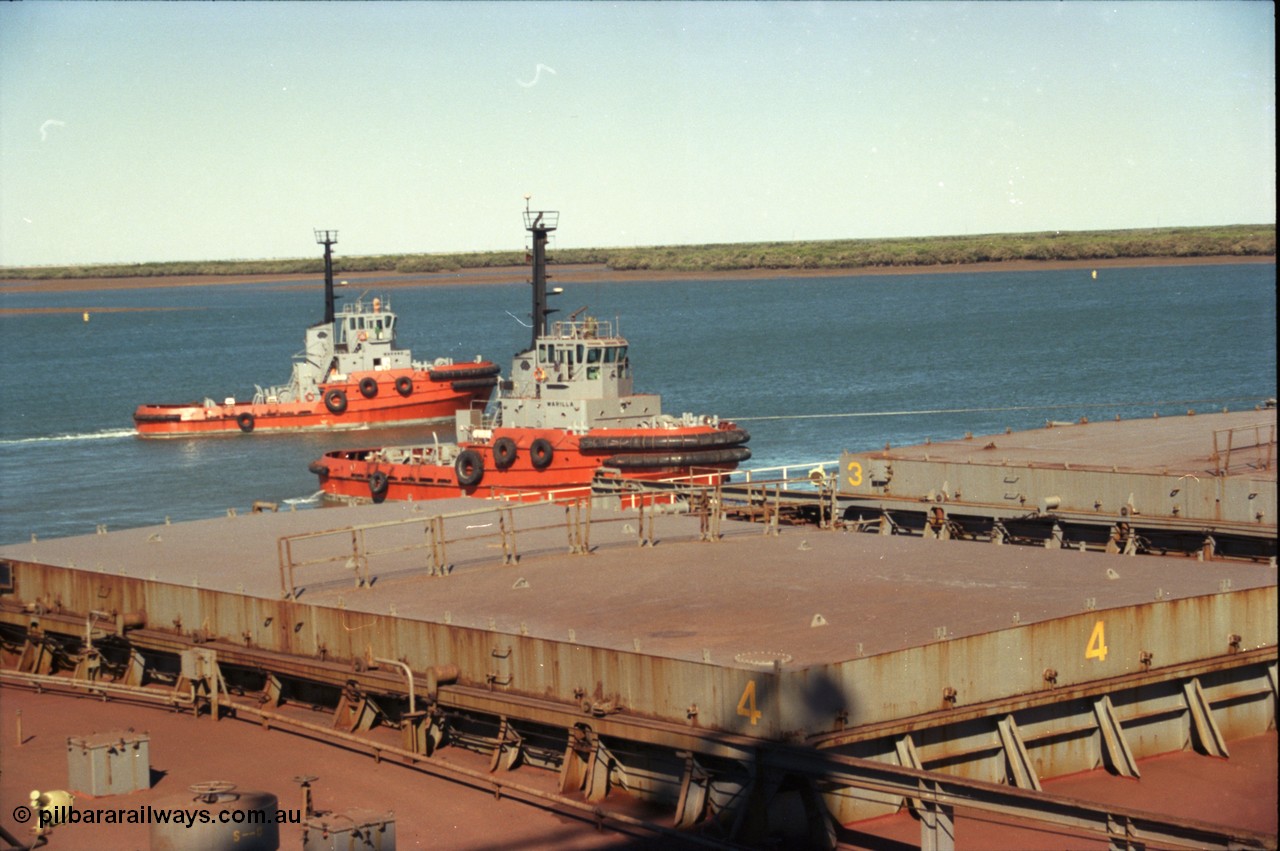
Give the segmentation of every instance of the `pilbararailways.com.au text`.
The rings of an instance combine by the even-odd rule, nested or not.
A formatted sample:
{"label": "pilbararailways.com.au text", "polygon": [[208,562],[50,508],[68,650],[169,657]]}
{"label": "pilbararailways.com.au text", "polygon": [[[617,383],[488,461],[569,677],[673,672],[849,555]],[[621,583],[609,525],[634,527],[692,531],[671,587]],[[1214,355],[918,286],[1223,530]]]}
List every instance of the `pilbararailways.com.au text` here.
{"label": "pilbararailways.com.au text", "polygon": [[195,824],[252,825],[283,824],[302,824],[302,812],[298,809],[265,810],[261,809],[213,810],[202,808],[158,808],[146,805],[128,808],[86,808],[61,805],[39,809],[39,826],[45,828],[61,824],[130,825],[172,824],[192,828]]}

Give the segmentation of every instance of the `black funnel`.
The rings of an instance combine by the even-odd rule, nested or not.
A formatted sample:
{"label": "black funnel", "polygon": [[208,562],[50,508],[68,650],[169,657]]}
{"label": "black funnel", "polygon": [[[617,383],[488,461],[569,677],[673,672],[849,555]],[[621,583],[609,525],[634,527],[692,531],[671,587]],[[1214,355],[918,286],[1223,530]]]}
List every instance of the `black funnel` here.
{"label": "black funnel", "polygon": [[533,275],[533,304],[532,315],[533,331],[531,349],[536,348],[538,337],[547,333],[547,315],[555,311],[549,308],[547,302],[546,246],[549,232],[556,229],[558,222],[558,211],[532,211],[526,210],[524,214],[526,227],[533,235],[533,255],[532,259]]}
{"label": "black funnel", "polygon": [[327,324],[333,324],[335,317],[335,298],[332,259],[332,245],[337,243],[338,232],[334,230],[315,230],[316,242],[325,246],[324,260],[325,264],[325,314],[323,322]]}

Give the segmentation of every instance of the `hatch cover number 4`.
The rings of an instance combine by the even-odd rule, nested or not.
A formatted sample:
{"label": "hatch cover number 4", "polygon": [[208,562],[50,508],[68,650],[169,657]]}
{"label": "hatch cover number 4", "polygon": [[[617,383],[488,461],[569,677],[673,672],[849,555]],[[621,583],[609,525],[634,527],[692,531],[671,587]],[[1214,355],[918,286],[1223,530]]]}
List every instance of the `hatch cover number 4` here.
{"label": "hatch cover number 4", "polygon": [[1104,662],[1108,653],[1108,648],[1106,644],[1104,622],[1099,619],[1094,626],[1085,650],[1085,659],[1096,659]]}
{"label": "hatch cover number 4", "polygon": [[756,698],[756,684],[754,680],[749,680],[737,705],[737,715],[749,718],[751,726],[757,725],[763,713],[757,709]]}

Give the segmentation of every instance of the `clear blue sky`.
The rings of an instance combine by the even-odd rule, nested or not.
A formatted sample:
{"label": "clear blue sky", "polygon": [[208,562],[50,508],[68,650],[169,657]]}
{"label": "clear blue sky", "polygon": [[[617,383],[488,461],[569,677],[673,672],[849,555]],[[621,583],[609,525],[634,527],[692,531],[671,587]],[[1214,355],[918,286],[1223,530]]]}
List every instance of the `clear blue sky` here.
{"label": "clear blue sky", "polygon": [[312,256],[312,228],[338,228],[344,255],[506,249],[522,247],[523,194],[533,193],[533,207],[561,210],[560,247],[593,247],[1275,222],[1275,5],[1269,2],[863,3],[0,3],[0,265],[22,265]]}

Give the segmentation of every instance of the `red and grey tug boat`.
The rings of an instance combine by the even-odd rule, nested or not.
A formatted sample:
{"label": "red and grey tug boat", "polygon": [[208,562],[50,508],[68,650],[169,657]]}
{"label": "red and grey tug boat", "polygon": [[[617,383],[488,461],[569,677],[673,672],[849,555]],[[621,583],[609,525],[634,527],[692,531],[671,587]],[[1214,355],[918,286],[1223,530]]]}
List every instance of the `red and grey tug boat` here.
{"label": "red and grey tug boat", "polygon": [[337,231],[316,231],[317,242],[325,246],[325,317],[306,329],[304,351],[294,357],[292,376],[287,384],[257,389],[251,400],[241,401],[228,397],[222,403],[210,398],[186,404],[143,404],[132,415],[138,436],[152,438],[248,433],[346,429],[447,421],[458,411],[489,400],[501,367],[477,356],[474,362],[454,363],[452,359],[440,358],[431,363],[414,361],[409,350],[396,347],[397,316],[383,298],[357,299],[336,311],[331,246],[337,242]]}
{"label": "red and grey tug boat", "polygon": [[533,234],[533,337],[529,348],[515,355],[510,378],[501,382],[492,417],[477,408],[456,414],[457,442],[332,451],[310,465],[327,500],[420,500],[468,495],[540,499],[550,492],[588,487],[598,471],[610,467],[626,478],[650,480],[683,476],[722,475],[750,457],[748,432],[715,416],[673,416],[662,413],[660,395],[635,393],[627,343],[613,323],[575,313],[568,319],[548,324],[546,249],[548,234],[557,228],[558,212],[525,210],[525,226]]}

